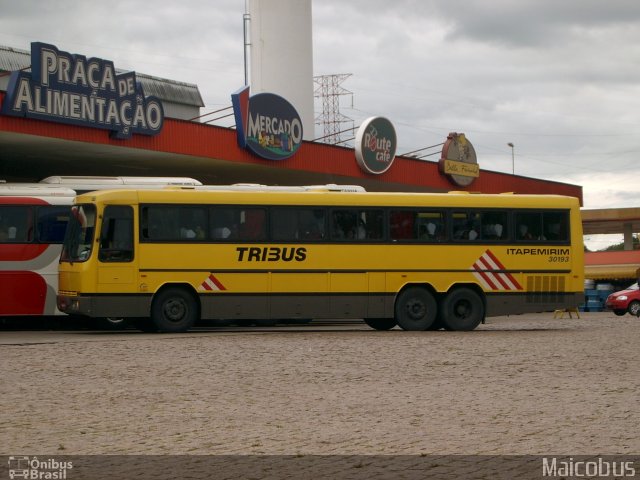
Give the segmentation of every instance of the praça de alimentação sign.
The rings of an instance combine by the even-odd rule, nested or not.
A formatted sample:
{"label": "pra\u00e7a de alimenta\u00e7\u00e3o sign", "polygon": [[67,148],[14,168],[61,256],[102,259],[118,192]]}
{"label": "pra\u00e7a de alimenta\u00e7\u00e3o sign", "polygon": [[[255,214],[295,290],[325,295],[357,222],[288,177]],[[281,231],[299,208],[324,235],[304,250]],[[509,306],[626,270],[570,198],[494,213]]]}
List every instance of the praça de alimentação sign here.
{"label": "pra\u00e7a de alimenta\u00e7\u00e3o sign", "polygon": [[25,71],[12,72],[1,114],[110,130],[114,138],[128,138],[133,134],[155,135],[161,131],[164,119],[164,111],[160,100],[154,96],[145,97],[142,87],[137,81],[135,72],[116,74],[113,62],[97,58],[91,58],[58,50],[55,46],[35,41],[31,45],[31,72]]}

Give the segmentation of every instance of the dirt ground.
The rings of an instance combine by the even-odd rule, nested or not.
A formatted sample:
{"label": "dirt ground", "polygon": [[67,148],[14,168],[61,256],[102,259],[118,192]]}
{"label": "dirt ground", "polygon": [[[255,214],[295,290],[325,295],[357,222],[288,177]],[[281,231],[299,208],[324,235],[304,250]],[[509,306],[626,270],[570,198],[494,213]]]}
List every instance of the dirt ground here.
{"label": "dirt ground", "polygon": [[0,453],[7,455],[175,454],[222,455],[264,454],[273,455],[518,455],[616,455],[640,453],[640,404],[639,319],[629,316],[617,317],[610,313],[581,313],[581,318],[554,319],[551,313],[493,318],[473,332],[378,332],[360,324],[333,326],[327,324],[266,328],[203,328],[181,335],[57,330],[0,331]]}

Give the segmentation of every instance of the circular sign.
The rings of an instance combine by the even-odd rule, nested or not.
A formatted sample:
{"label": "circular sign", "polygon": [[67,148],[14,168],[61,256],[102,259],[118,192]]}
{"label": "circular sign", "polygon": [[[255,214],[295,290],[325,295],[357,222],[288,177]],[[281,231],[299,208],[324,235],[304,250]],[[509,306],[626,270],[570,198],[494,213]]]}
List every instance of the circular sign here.
{"label": "circular sign", "polygon": [[439,167],[440,172],[448,177],[451,182],[458,186],[465,187],[471,185],[479,175],[479,168],[474,147],[466,138],[464,133],[457,133],[453,132],[448,135],[443,147]]}
{"label": "circular sign", "polygon": [[387,119],[383,117],[370,117],[363,122],[359,128],[356,136],[355,147],[355,152],[357,163],[364,171],[374,174],[381,174],[387,171],[391,166],[394,160],[396,151],[397,143],[396,133],[392,123]]}
{"label": "circular sign", "polygon": [[301,145],[303,136],[303,128],[301,118],[291,103],[282,97],[269,93],[260,93],[249,98],[249,104],[246,146],[258,156],[271,160],[281,160],[291,157]]}

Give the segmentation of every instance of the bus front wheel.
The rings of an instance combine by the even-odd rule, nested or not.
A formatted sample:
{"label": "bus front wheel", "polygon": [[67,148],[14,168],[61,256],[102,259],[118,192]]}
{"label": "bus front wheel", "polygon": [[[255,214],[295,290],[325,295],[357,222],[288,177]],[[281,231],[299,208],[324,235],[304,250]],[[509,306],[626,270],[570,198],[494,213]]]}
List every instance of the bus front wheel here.
{"label": "bus front wheel", "polygon": [[473,290],[466,288],[458,288],[448,293],[443,300],[441,307],[441,317],[446,329],[453,331],[466,331],[475,329],[482,321],[484,317],[484,305],[481,297]]}
{"label": "bus front wheel", "polygon": [[160,292],[152,302],[151,313],[151,319],[157,328],[159,332],[165,332],[172,333],[188,331],[194,324],[198,318],[198,305],[192,294],[185,290],[180,288],[169,288]]}
{"label": "bus front wheel", "polygon": [[437,306],[435,299],[426,289],[418,287],[410,287],[405,290],[398,296],[395,306],[395,319],[400,327],[405,330],[414,331],[423,331],[429,329],[436,318]]}

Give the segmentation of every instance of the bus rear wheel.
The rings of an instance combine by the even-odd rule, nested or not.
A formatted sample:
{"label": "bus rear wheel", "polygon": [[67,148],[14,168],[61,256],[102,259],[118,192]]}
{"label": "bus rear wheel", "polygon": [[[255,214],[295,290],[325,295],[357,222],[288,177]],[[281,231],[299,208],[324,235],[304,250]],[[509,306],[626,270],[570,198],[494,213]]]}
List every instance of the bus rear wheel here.
{"label": "bus rear wheel", "polygon": [[456,331],[467,331],[475,329],[482,321],[484,317],[484,305],[481,297],[473,290],[466,288],[458,288],[448,293],[445,297],[441,305],[441,316],[443,324],[447,330]]}
{"label": "bus rear wheel", "polygon": [[426,289],[418,287],[410,287],[405,290],[398,296],[395,306],[395,319],[400,327],[405,330],[414,331],[423,331],[429,329],[435,320],[437,311],[437,304],[434,298]]}
{"label": "bus rear wheel", "polygon": [[366,324],[370,327],[374,329],[383,331],[385,330],[389,330],[395,327],[397,324],[396,320],[392,318],[365,318],[364,320]]}
{"label": "bus rear wheel", "polygon": [[151,319],[157,328],[159,332],[175,333],[188,331],[195,323],[199,316],[197,303],[192,294],[185,290],[180,288],[169,288],[160,292],[152,302],[151,311]]}

